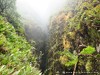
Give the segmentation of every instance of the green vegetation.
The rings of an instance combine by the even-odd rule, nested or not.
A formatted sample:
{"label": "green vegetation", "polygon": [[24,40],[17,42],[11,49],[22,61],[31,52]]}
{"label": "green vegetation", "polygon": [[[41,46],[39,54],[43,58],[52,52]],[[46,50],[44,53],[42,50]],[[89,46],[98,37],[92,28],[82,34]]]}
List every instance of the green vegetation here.
{"label": "green vegetation", "polygon": [[80,53],[81,54],[93,54],[95,52],[95,48],[94,48],[90,46],[88,46],[88,47],[83,49]]}
{"label": "green vegetation", "polygon": [[[28,43],[24,37],[20,36],[17,35],[19,34],[16,34],[14,27],[9,23],[6,21],[5,22],[6,18],[3,18],[1,15],[0,17],[0,74],[3,75],[34,75],[32,74],[37,75],[41,74],[40,73],[40,71],[39,70],[35,68],[36,64],[36,57],[32,55],[31,48],[32,50],[32,46]],[[34,66],[31,66],[32,65]]]}
{"label": "green vegetation", "polygon": [[[43,75],[63,75],[64,72],[65,74],[66,75],[76,75],[75,72],[77,72],[77,75],[95,75],[100,74],[100,0],[74,0],[76,1],[71,0],[67,6],[65,6],[65,9],[52,17],[51,16],[49,27],[49,34],[48,38],[40,29],[41,28],[36,27],[38,29],[37,32],[39,36],[37,37],[34,29],[30,30],[35,27],[28,26],[23,27],[23,25],[20,20],[20,15],[17,13],[15,4],[17,0],[0,0],[0,75],[41,75],[41,71],[45,74]],[[30,40],[35,39],[35,42]],[[24,32],[24,28],[27,30],[25,31]],[[28,24],[28,22],[23,23],[26,24],[24,23]],[[26,36],[25,37],[25,32],[26,32]],[[34,34],[35,35],[31,35],[29,34]],[[41,70],[40,72],[39,67]],[[73,5],[70,4],[74,3],[73,4]]]}
{"label": "green vegetation", "polygon": [[6,17],[6,20],[10,23],[12,24],[10,25],[13,25],[18,35],[24,36],[24,31],[23,26],[20,20],[21,18],[16,9],[16,0],[0,0],[0,15],[3,15],[1,16]]}
{"label": "green vegetation", "polygon": [[22,27],[22,23],[20,21],[20,15],[17,13],[16,8],[16,0],[0,0],[0,75],[37,75],[41,74],[40,70],[36,67],[38,64],[36,60],[37,60],[37,58],[36,54],[31,53],[35,50],[35,46],[32,42],[32,45],[27,41],[25,36],[24,33],[24,28]]}
{"label": "green vegetation", "polygon": [[[91,72],[91,73],[87,75],[95,75],[99,72],[100,72],[100,57],[97,55],[100,55],[100,47],[99,49],[100,41],[100,1],[98,0],[77,0],[75,4],[66,6],[64,10],[54,17],[51,18],[51,22],[49,26],[50,34],[49,43],[48,60],[48,74],[50,75],[55,74],[58,72],[62,75],[62,72],[71,72],[75,75],[75,72],[80,72],[80,73],[76,75],[82,75],[82,72]],[[97,73],[93,73],[93,72],[97,72]],[[50,66],[52,67],[49,67]]]}
{"label": "green vegetation", "polygon": [[[67,50],[63,50],[65,51],[61,52],[60,61],[63,65],[68,66],[68,67],[71,66],[75,65],[78,61],[78,56],[73,54]],[[65,59],[66,59],[66,60],[65,61]]]}

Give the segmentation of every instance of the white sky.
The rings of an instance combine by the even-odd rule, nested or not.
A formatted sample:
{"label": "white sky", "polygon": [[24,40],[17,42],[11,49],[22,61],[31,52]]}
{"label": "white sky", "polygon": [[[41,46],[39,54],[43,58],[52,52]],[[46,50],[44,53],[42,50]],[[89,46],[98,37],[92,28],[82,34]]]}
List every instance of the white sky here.
{"label": "white sky", "polygon": [[59,11],[59,9],[63,8],[66,2],[66,0],[17,0],[17,7],[20,14],[25,18],[29,19],[33,19],[37,21],[37,23],[44,23],[39,26],[43,27],[46,27],[46,23],[48,22],[51,15]]}

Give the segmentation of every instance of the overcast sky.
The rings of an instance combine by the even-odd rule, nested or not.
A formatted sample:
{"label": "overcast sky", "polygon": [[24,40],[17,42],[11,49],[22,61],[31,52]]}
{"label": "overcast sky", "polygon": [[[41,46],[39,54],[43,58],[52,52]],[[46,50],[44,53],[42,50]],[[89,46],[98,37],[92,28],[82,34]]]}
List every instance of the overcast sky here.
{"label": "overcast sky", "polygon": [[29,20],[34,20],[40,27],[45,28],[46,27],[48,22],[51,15],[57,12],[62,8],[65,6],[66,0],[17,0],[17,4],[15,5],[17,5],[17,9],[20,14],[21,14],[23,18],[25,18]]}

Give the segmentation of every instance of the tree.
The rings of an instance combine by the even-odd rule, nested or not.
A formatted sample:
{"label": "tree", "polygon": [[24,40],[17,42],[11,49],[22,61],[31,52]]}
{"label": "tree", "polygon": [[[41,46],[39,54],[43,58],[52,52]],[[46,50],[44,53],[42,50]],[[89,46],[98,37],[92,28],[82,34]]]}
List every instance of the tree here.
{"label": "tree", "polygon": [[0,0],[0,16],[1,14],[4,18],[5,16],[7,20],[10,24],[11,22],[11,25],[13,25],[17,33],[22,36],[24,35],[24,29],[22,28],[22,24],[20,20],[20,15],[17,13],[16,8],[16,0]]}
{"label": "tree", "polygon": [[15,4],[16,0],[0,0],[0,14],[2,14],[9,10],[11,10],[13,8],[14,9],[15,8]]}

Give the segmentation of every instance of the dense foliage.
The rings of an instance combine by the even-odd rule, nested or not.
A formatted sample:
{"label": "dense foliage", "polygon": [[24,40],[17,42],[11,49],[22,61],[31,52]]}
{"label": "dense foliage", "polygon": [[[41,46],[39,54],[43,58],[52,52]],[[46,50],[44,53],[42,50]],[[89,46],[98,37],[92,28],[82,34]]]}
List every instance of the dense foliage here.
{"label": "dense foliage", "polygon": [[16,0],[0,0],[0,75],[37,75],[41,74],[39,70],[37,69],[39,68],[34,68],[37,66],[37,62],[36,61],[37,57],[33,52],[35,49],[34,43],[29,44],[24,35],[24,27],[23,29],[22,24],[20,20],[20,16],[17,12],[16,7]]}
{"label": "dense foliage", "polygon": [[[49,26],[50,34],[49,43],[48,60],[48,65],[47,73],[50,75],[55,75],[57,72],[59,75],[63,75],[63,73],[67,73],[69,75],[73,74],[74,75],[75,75],[75,72],[79,72],[78,73],[77,75],[81,75],[81,74],[85,75],[86,74],[91,75],[95,75],[99,74],[100,70],[100,34],[100,1],[98,0],[77,0],[75,4],[71,5],[67,5],[69,6],[65,7],[65,10],[61,12],[57,15],[51,18],[51,21]],[[89,72],[91,73],[88,73]]]}
{"label": "dense foliage", "polygon": [[18,35],[15,31],[14,27],[9,23],[5,20],[7,19],[0,16],[0,74],[3,75],[39,75],[40,71],[39,73],[38,69],[35,68],[36,64],[36,57],[32,55],[31,48],[32,50],[32,46],[28,43],[24,37],[20,36],[18,36]]}
{"label": "dense foliage", "polygon": [[1,16],[6,17],[7,21],[13,25],[15,29],[19,36],[20,34],[21,36],[24,35],[24,31],[23,26],[20,20],[20,18],[21,18],[16,9],[16,0],[0,0],[0,15],[3,15]]}
{"label": "dense foliage", "polygon": [[[17,13],[15,3],[16,5],[16,0],[0,0],[0,75],[41,75],[41,73],[39,69],[38,69],[39,67],[44,75],[99,75],[100,73],[100,0],[68,0],[68,2],[63,10],[57,14],[55,14],[51,17],[49,25],[49,34],[45,35],[45,33],[36,25],[32,22],[27,20],[23,21],[25,23],[22,24],[20,19],[20,15]],[[24,24],[24,28],[22,25]],[[24,30],[25,27],[25,32]],[[36,41],[31,41],[34,40]]]}

